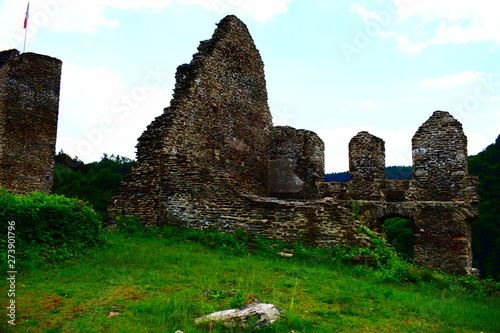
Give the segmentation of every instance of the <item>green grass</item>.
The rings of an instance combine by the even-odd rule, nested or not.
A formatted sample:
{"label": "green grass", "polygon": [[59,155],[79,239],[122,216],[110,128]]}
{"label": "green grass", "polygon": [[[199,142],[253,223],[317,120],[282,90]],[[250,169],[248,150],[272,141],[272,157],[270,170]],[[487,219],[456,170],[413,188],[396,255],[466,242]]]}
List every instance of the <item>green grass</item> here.
{"label": "green grass", "polygon": [[[226,236],[214,236],[209,239],[196,232],[179,233],[177,229],[168,229],[162,236],[154,235],[143,237],[112,233],[108,234],[108,245],[89,257],[82,257],[66,263],[47,265],[39,263],[26,264],[21,268],[17,283],[17,326],[9,328],[9,332],[172,332],[253,332],[216,326],[195,326],[194,319],[199,316],[245,304],[256,298],[263,302],[274,304],[284,311],[281,319],[261,332],[500,332],[500,298],[495,294],[487,296],[483,293],[465,289],[463,284],[436,279],[426,282],[386,283],[370,268],[329,263],[302,255],[284,259],[274,254],[278,251],[270,242],[269,251],[249,255],[248,248],[236,242],[231,246],[225,245]],[[5,298],[1,303],[3,310],[7,304]]]}

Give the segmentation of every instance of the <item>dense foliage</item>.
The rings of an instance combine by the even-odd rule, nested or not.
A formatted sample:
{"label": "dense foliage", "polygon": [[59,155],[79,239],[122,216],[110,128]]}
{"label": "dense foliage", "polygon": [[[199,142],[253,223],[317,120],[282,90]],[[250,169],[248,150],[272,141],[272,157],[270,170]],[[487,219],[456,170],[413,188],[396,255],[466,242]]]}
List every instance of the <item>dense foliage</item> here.
{"label": "dense foliage", "polygon": [[484,276],[500,279],[500,135],[494,143],[478,154],[469,158],[469,170],[471,174],[478,176],[480,181],[479,190],[479,194],[481,199],[479,207],[480,218],[472,223],[472,243],[475,265],[481,271]]}
{"label": "dense foliage", "polygon": [[[0,220],[2,224],[2,230],[12,231],[15,235],[15,251],[19,261],[33,259],[64,260],[71,256],[85,252],[94,247],[104,242],[104,235],[98,214],[81,200],[68,198],[56,195],[48,195],[36,192],[26,195],[15,195],[0,187]],[[8,229],[8,224],[14,228]],[[4,237],[2,243],[7,242]]]}
{"label": "dense foliage", "polygon": [[54,193],[73,198],[77,198],[89,203],[100,215],[102,219],[106,220],[106,214],[108,202],[112,195],[113,190],[117,188],[127,173],[132,167],[133,161],[125,157],[104,154],[101,161],[85,164],[76,158],[72,158],[63,152],[61,152],[55,157],[56,163],[54,173],[54,184],[53,189]]}
{"label": "dense foliage", "polygon": [[388,241],[401,256],[406,259],[413,259],[413,221],[411,220],[399,217],[387,219],[384,223],[384,230]]}

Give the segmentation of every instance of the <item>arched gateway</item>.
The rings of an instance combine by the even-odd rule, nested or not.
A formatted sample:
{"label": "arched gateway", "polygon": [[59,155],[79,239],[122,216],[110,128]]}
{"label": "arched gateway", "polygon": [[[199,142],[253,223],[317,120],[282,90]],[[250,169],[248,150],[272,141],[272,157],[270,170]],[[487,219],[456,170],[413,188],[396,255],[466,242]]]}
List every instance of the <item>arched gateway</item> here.
{"label": "arched gateway", "polygon": [[362,202],[359,213],[365,217],[373,229],[377,229],[384,218],[391,216],[406,216],[414,221],[414,258],[417,263],[463,274],[470,272],[472,259],[469,221],[477,216],[477,180],[467,174],[467,141],[460,123],[447,112],[437,111],[418,130],[413,139],[413,178],[409,180],[385,180],[385,141],[365,132],[360,132],[349,143],[351,181],[324,183],[324,143],[314,132],[286,127],[273,127],[268,105],[263,63],[246,27],[236,16],[228,16],[220,22],[212,38],[201,43],[190,64],[179,66],[176,76],[176,86],[170,106],[151,123],[139,139],[136,164],[112,199],[109,211],[113,214],[137,215],[147,225],[174,224],[197,228],[215,227],[227,232],[242,229],[290,241],[301,239],[320,246],[333,246],[340,243],[366,245],[367,237],[359,231],[357,219],[353,219],[352,201]]}

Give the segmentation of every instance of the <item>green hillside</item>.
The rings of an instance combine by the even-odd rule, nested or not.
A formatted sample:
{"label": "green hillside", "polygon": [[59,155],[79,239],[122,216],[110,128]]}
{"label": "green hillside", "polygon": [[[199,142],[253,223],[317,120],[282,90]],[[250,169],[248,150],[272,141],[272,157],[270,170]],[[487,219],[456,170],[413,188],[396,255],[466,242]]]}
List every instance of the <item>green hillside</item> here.
{"label": "green hillside", "polygon": [[[310,333],[316,332],[500,332],[498,316],[500,298],[493,284],[480,284],[473,278],[458,278],[409,267],[410,271],[396,268],[399,264],[386,262],[388,268],[349,265],[348,252],[316,249],[299,245],[294,247],[294,257],[286,258],[276,255],[286,244],[259,239],[251,239],[246,234],[223,235],[213,231],[201,232],[178,228],[150,229],[149,233],[132,223],[122,223],[122,232],[116,231],[108,235],[108,244],[89,255],[55,265],[49,265],[38,262],[25,263],[17,282],[21,286],[16,299],[19,316],[15,327],[9,327],[9,332],[162,332],[280,332]],[[214,312],[237,307],[255,301],[274,304],[282,310],[282,317],[269,327],[260,330],[228,328],[216,324],[194,325],[194,318]],[[409,273],[400,277],[393,272]]]}
{"label": "green hillside", "polygon": [[[394,248],[367,231],[372,239],[372,249],[341,247],[321,249],[299,244],[287,244],[238,232],[233,235],[224,235],[213,229],[203,232],[175,227],[145,228],[133,219],[121,218],[113,231],[107,231],[105,208],[113,190],[133,164],[129,159],[112,156],[87,165],[60,153],[56,167],[55,192],[84,200],[100,213],[100,218],[80,200],[39,194],[24,196],[0,195],[0,215],[2,222],[16,220],[21,228],[16,245],[18,271],[16,296],[17,326],[8,326],[6,321],[0,325],[0,331],[19,332],[162,332],[257,332],[253,329],[227,328],[216,324],[196,326],[194,318],[216,311],[237,307],[257,300],[275,305],[283,310],[280,320],[260,332],[500,332],[500,284],[491,279],[451,276],[411,264],[411,225],[401,218],[386,221],[387,235]],[[481,269],[484,277],[498,277],[498,271],[499,143],[498,141],[470,160],[471,172],[480,176],[481,218],[472,225],[476,267]],[[290,259],[277,255],[286,248],[294,254]],[[63,222],[57,233],[50,225]],[[9,300],[5,297],[1,304],[5,312]],[[0,261],[5,272],[7,262],[3,257]]]}

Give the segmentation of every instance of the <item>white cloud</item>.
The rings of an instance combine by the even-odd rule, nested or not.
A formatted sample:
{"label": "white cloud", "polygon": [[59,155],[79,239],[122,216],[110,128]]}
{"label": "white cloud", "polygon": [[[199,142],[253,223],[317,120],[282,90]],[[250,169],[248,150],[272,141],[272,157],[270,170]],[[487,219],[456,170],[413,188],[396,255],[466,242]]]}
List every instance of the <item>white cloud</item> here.
{"label": "white cloud", "polygon": [[202,5],[207,10],[216,12],[221,15],[232,14],[238,15],[243,14],[249,15],[260,22],[264,22],[270,20],[276,15],[286,13],[288,9],[288,6],[291,0],[254,0],[250,1],[246,0],[179,0],[184,4],[191,4]]}
{"label": "white cloud", "polygon": [[[492,136],[485,135],[481,133],[473,133],[475,132],[468,133],[466,132],[468,147],[467,151],[468,155],[475,155],[484,150],[488,146],[493,143],[496,137]],[[500,130],[500,123],[496,123],[497,130]],[[500,131],[498,131],[494,133],[500,133]]]}
{"label": "white cloud", "polygon": [[412,43],[405,34],[404,34],[399,33],[397,38],[398,44],[398,49],[403,52],[411,55],[415,55],[420,53],[423,48],[427,46],[427,43]]}
{"label": "white cloud", "polygon": [[[172,0],[148,0],[142,1],[126,0],[43,0],[30,2],[28,26],[28,40],[34,39],[39,29],[50,29],[56,31],[62,31],[92,33],[98,32],[99,28],[105,27],[110,28],[116,27],[120,23],[118,20],[108,18],[104,13],[107,8],[128,9],[133,10],[156,11],[172,4]],[[0,45],[3,49],[16,47],[23,41],[25,30],[22,28],[28,1],[10,0],[0,1]]]}
{"label": "white cloud", "polygon": [[[39,29],[49,29],[57,31],[96,33],[102,28],[113,28],[121,24],[118,19],[109,17],[106,13],[108,8],[149,12],[155,12],[171,5],[176,1],[182,4],[194,4],[202,6],[207,10],[219,12],[221,14],[246,14],[261,22],[268,21],[276,15],[287,12],[288,5],[292,0],[256,0],[252,1],[236,0],[145,0],[141,1],[131,0],[43,0],[30,2],[28,40],[34,39]],[[23,43],[24,37],[23,21],[26,10],[27,1],[11,0],[0,1],[0,49],[7,49],[17,47]]]}
{"label": "white cloud", "polygon": [[479,82],[483,78],[485,78],[486,74],[481,72],[472,70],[466,71],[451,75],[433,79],[427,78],[419,82],[416,86],[419,88],[428,88],[449,89],[453,89],[459,86],[466,85],[470,85]]}
{"label": "white cloud", "polygon": [[361,131],[366,130],[366,128],[360,127],[336,127],[331,129],[317,130],[316,132],[324,142],[325,146],[325,173],[349,171],[348,150],[348,145],[351,138]]}
{"label": "white cloud", "polygon": [[378,130],[372,127],[357,127],[337,127],[326,130],[317,130],[317,134],[321,137],[325,144],[325,167],[326,173],[348,171],[349,166],[348,155],[348,148],[349,142],[355,135],[361,131],[367,131],[385,141],[386,155],[386,166],[401,165],[412,165],[411,152],[411,140],[417,129],[401,130]]}
{"label": "white cloud", "polygon": [[381,18],[377,13],[376,11],[369,12],[367,8],[357,3],[355,3],[350,6],[350,13],[356,12],[354,13],[356,13],[362,17],[364,22],[366,22],[372,19],[376,20],[380,20]]}
{"label": "white cloud", "polygon": [[151,71],[145,70],[143,80],[138,82],[137,86],[131,89],[125,89],[120,82],[120,78],[104,68],[84,68],[65,62],[62,75],[60,99],[57,150],[61,149],[73,156],[77,156],[85,162],[98,161],[104,152],[135,158],[134,149],[137,139],[155,117],[161,114],[164,107],[168,105],[171,94],[163,88],[166,82],[155,81]]}
{"label": "white cloud", "polygon": [[395,36],[395,32],[394,31],[390,31],[386,32],[385,31],[381,31],[379,34],[379,37],[382,39],[387,39],[393,36],[394,34]]}
{"label": "white cloud", "polygon": [[[47,26],[57,31],[96,33],[100,27],[105,27],[112,28],[121,23],[117,20],[108,18],[104,13],[107,8],[113,8],[117,9],[153,12],[160,10],[172,4],[172,0],[146,0],[142,1],[126,0],[53,0],[51,1],[43,1],[30,11],[36,25],[36,16],[48,18]],[[48,2],[53,5],[47,5]]]}
{"label": "white cloud", "polygon": [[[419,26],[411,33],[398,36],[399,49],[402,51],[412,55],[419,53],[424,48],[431,45],[448,44],[462,44],[472,42],[488,42],[500,44],[500,34],[497,33],[500,29],[500,20],[498,20],[498,12],[500,9],[500,2],[497,0],[478,0],[474,1],[464,0],[421,0],[417,1],[411,0],[396,0],[398,23],[417,18],[420,22]],[[417,34],[428,26],[432,27],[439,21],[438,27],[428,29],[434,29],[430,35],[423,39]]]}
{"label": "white cloud", "polygon": [[403,101],[410,103],[421,103],[428,102],[428,99],[423,97],[417,96],[412,96]]}
{"label": "white cloud", "polygon": [[358,102],[345,102],[341,108],[340,110],[343,112],[347,112],[349,111],[362,109],[363,110],[374,110],[377,106],[375,102],[371,100],[366,100],[368,101]]}

